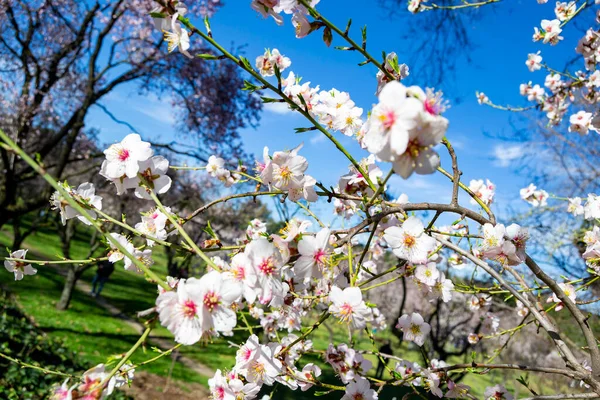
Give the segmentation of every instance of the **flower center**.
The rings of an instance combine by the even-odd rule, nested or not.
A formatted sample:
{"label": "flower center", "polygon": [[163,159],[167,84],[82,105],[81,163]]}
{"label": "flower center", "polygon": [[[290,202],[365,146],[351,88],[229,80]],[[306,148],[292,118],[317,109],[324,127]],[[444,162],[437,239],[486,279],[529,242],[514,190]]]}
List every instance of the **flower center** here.
{"label": "flower center", "polygon": [[244,348],[242,352],[242,359],[246,361],[250,359],[252,355],[252,350],[249,348]]}
{"label": "flower center", "polygon": [[140,173],[140,174],[145,182],[149,187],[153,189],[154,187],[153,181],[159,178],[161,176],[157,174],[152,174],[151,168],[147,168],[147,169],[141,172]]}
{"label": "flower center", "polygon": [[188,300],[184,302],[183,307],[183,312],[186,318],[194,318],[197,314],[197,307],[195,303],[191,300]]}
{"label": "flower center", "polygon": [[416,243],[416,240],[414,236],[407,234],[406,235],[405,233],[403,242],[405,246],[409,248],[413,247]]}
{"label": "flower center", "polygon": [[348,303],[344,303],[340,308],[340,313],[342,322],[343,321],[350,321],[352,318],[353,307],[349,304]]}
{"label": "flower center", "polygon": [[265,372],[265,368],[264,364],[259,362],[255,362],[254,364],[253,362],[252,369],[253,373],[257,376],[260,377],[264,376]]}
{"label": "flower center", "polygon": [[239,267],[232,269],[232,273],[235,279],[237,280],[241,280],[245,279],[245,269],[243,266],[239,266]]}
{"label": "flower center", "polygon": [[225,395],[225,390],[224,388],[219,386],[220,387],[216,387],[214,392],[216,397],[216,399],[224,399]]}
{"label": "flower center", "polygon": [[385,129],[390,129],[394,124],[396,120],[396,116],[393,110],[390,110],[383,112],[379,117],[380,120]]}
{"label": "flower center", "polygon": [[272,275],[275,269],[275,266],[270,256],[269,258],[262,259],[264,260],[258,266],[260,271],[266,275]]}
{"label": "flower center", "polygon": [[406,152],[413,158],[417,158],[418,157],[422,147],[416,140],[410,140],[408,144]]}
{"label": "flower center", "polygon": [[128,160],[130,156],[130,154],[128,150],[124,148],[120,149],[119,149],[117,154],[118,156],[119,161],[123,162]]}
{"label": "flower center", "polygon": [[290,179],[292,175],[292,173],[288,166],[282,166],[284,167],[280,167],[280,174],[282,181],[286,182],[285,183],[289,182]]}
{"label": "flower center", "polygon": [[164,36],[164,40],[167,42],[168,46],[168,51],[169,53],[173,51],[179,44],[180,42],[180,38],[178,34],[172,32],[164,31],[163,30]]}
{"label": "flower center", "polygon": [[318,249],[314,254],[313,259],[314,257],[315,262],[316,262],[321,265],[325,263],[326,255],[325,251],[322,249]]}
{"label": "flower center", "polygon": [[410,330],[412,334],[417,335],[421,333],[421,329],[419,325],[413,324],[411,322]]}
{"label": "flower center", "polygon": [[212,291],[208,291],[204,296],[203,301],[205,308],[207,308],[211,313],[219,304],[219,295]]}

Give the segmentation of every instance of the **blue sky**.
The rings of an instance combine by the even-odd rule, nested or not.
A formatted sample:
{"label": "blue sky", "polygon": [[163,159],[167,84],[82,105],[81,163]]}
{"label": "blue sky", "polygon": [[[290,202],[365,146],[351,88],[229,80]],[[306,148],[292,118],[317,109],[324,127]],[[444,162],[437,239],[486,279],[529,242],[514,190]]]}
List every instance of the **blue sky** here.
{"label": "blue sky", "polygon": [[[510,134],[512,128],[508,123],[516,118],[509,113],[478,105],[474,95],[476,90],[483,91],[497,104],[524,105],[526,101],[519,94],[519,84],[530,80],[543,85],[544,71],[529,72],[525,64],[528,53],[541,50],[544,61],[560,69],[571,56],[580,34],[569,26],[562,32],[566,39],[555,47],[532,42],[533,27],[538,26],[541,19],[554,19],[553,2],[540,6],[533,0],[509,0],[494,5],[467,29],[477,47],[471,55],[473,64],[459,63],[452,83],[441,87],[453,101],[445,116],[451,121],[447,136],[456,148],[464,180],[488,178],[497,185],[497,207],[508,205],[524,205],[518,198],[518,190],[529,183],[529,179],[515,173],[513,159],[522,155],[526,148],[520,144],[503,141],[489,137],[499,133]],[[335,88],[349,92],[354,101],[367,112],[375,102],[376,70],[373,66],[358,67],[357,63],[362,61],[359,54],[338,51],[323,45],[320,32],[303,39],[296,39],[289,17],[283,26],[277,26],[272,19],[264,20],[250,8],[248,1],[231,0],[210,20],[215,39],[223,44],[245,44],[245,56],[252,60],[267,48],[277,48],[292,60],[291,71],[323,89]],[[293,128],[307,125],[302,117],[279,107],[266,106],[263,112],[259,128],[242,131],[242,135],[247,151],[259,156],[266,143],[272,151],[292,148],[303,141],[304,147],[301,152],[309,161],[309,173],[327,186],[336,184],[338,177],[347,171],[348,162],[326,138],[314,132],[295,134]],[[382,50],[398,53],[401,62],[411,60],[411,42],[402,41],[402,23],[388,17],[386,10],[375,5],[376,1],[324,0],[317,7],[321,13],[340,26],[344,27],[348,17],[353,19],[352,35],[360,41],[359,26],[368,25],[369,51],[378,57]],[[120,88],[103,102],[117,117],[134,125],[144,137],[169,141],[177,133],[172,129],[173,118],[168,106],[152,97],[143,98],[137,95],[133,86]],[[411,201],[434,200],[440,202],[449,200],[450,185],[446,177],[437,174],[426,176],[414,176],[406,181],[396,176],[391,180],[389,191],[394,195],[407,193]],[[100,140],[107,143],[119,140],[130,131],[112,121],[97,107],[85,123],[100,130]],[[352,140],[336,132],[337,137],[357,159],[369,155]],[[321,203],[317,208],[327,221],[331,218],[331,208]],[[410,77],[402,83],[427,87],[428,81],[416,81]],[[449,161],[441,147],[443,168],[450,169]],[[340,38],[334,37],[334,45],[344,45]],[[172,54],[183,62],[188,61],[179,54]],[[386,172],[391,166],[385,163],[380,166]]]}

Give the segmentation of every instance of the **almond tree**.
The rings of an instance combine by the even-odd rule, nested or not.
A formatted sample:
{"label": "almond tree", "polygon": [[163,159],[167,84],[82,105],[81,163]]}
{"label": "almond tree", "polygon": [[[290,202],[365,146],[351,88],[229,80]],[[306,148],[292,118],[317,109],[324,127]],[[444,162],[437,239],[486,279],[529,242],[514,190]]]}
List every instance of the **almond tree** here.
{"label": "almond tree", "polygon": [[[600,300],[586,290],[600,278],[600,195],[589,194],[584,203],[558,197],[532,185],[520,191],[521,198],[538,208],[550,201],[563,201],[567,209],[594,226],[586,234],[584,258],[589,269],[572,278],[559,276],[528,246],[529,228],[499,221],[491,205],[495,188],[491,181],[462,182],[459,161],[447,132],[446,103],[439,91],[404,85],[401,65],[391,52],[377,58],[367,50],[367,30],[357,42],[350,20],[343,30],[315,7],[319,0],[252,0],[251,8],[281,25],[289,13],[298,39],[322,30],[324,43],[343,42],[341,50],[357,52],[372,69],[371,80],[378,93],[376,103],[365,116],[347,92],[333,88],[324,90],[287,72],[292,62],[275,48],[257,56],[255,63],[224,48],[206,20],[202,30],[180,12],[179,5],[157,0],[162,9],[150,15],[167,22],[170,47],[190,57],[189,34],[206,42],[219,54],[210,61],[229,60],[250,76],[243,88],[265,94],[262,102],[280,102],[305,119],[296,132],[318,131],[350,162],[349,172],[340,177],[337,187],[327,187],[306,173],[309,161],[299,146],[274,151],[266,147],[252,169],[242,163],[234,167],[214,153],[203,167],[172,166],[165,157],[155,155],[152,146],[133,133],[107,148],[99,172],[116,196],[135,196],[153,208],[149,213],[143,205],[125,220],[107,213],[89,181],[77,187],[58,181],[1,129],[0,140],[53,188],[53,207],[63,222],[85,223],[106,239],[106,258],[158,286],[155,307],[141,314],[148,326],[138,340],[114,365],[101,364],[55,387],[54,398],[104,398],[133,379],[135,370],[171,352],[147,358],[138,352],[158,322],[173,335],[176,348],[214,340],[228,340],[236,330],[244,336],[228,343],[237,347],[235,362],[226,371],[218,370],[209,382],[212,397],[253,399],[264,393],[307,390],[348,399],[376,400],[383,391],[408,398],[475,398],[472,388],[458,381],[467,373],[475,378],[499,369],[532,395],[528,399],[588,399],[600,396],[600,349],[586,306]],[[211,239],[200,242],[190,235],[189,222],[206,215],[209,209],[233,199],[269,197],[301,207],[307,219],[291,218],[282,230],[270,233],[265,222],[251,221],[244,235],[223,246],[219,232],[207,226]],[[253,181],[254,191],[224,195],[193,210],[177,210],[164,202],[172,184],[169,169],[206,170],[207,175],[227,188]],[[412,202],[404,195],[393,201],[386,191],[394,173],[405,179],[413,174],[428,175],[439,173],[451,181],[450,201]],[[403,343],[419,351],[398,356],[383,353],[376,345],[378,333],[386,329],[386,298],[368,295],[401,280],[405,285],[394,293],[403,315],[391,314]],[[164,276],[153,264],[152,252],[161,246],[173,248],[202,264],[201,274],[186,279]],[[544,341],[555,357],[497,360],[511,340],[526,334]],[[5,258],[5,268],[23,285],[38,268],[54,263],[86,263],[90,260],[34,260],[22,249]],[[585,1],[561,22],[543,19],[533,38],[549,45],[560,42],[560,28],[594,3]],[[347,228],[328,227],[310,207],[321,198],[329,203],[334,212],[348,219]],[[310,338],[328,321],[337,321],[349,340],[333,338],[325,347]],[[512,389],[498,384],[484,388],[484,400],[514,400]],[[536,374],[554,383],[558,376],[573,382],[568,388],[550,384],[536,390],[521,373]],[[371,155],[359,161],[338,140],[339,134],[353,137]],[[458,344],[459,355],[472,348],[470,362],[430,359],[430,354],[449,356]],[[539,86],[526,85],[523,92],[535,102],[548,102]],[[597,93],[592,73],[581,76],[574,87]],[[372,377],[370,354],[383,364],[384,376]],[[494,343],[500,336],[507,339],[490,355],[478,342]],[[587,118],[575,118],[571,129],[595,128]],[[56,373],[0,353],[0,357],[29,368]],[[317,355],[332,374],[323,374],[320,366],[306,359]],[[228,250],[228,258],[210,257],[215,250]],[[578,332],[574,342],[564,333],[572,327]],[[449,325],[441,323],[440,311],[452,317]],[[483,4],[459,2],[455,10]],[[562,107],[549,110],[553,119],[561,116]],[[470,279],[457,271],[468,263]],[[596,44],[599,36],[594,30],[586,40]],[[484,94],[477,94],[482,103],[495,106]],[[464,205],[460,193],[470,196],[471,206]],[[385,254],[394,261],[390,267],[381,262]],[[385,357],[397,361],[392,367],[384,362]],[[448,154],[443,167],[440,151]],[[453,336],[452,344],[441,337]]]}

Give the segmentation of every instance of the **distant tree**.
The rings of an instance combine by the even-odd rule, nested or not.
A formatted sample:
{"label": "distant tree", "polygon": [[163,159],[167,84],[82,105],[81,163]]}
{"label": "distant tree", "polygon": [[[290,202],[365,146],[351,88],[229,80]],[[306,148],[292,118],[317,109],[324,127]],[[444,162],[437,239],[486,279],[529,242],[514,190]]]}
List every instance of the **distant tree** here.
{"label": "distant tree", "polygon": [[[426,10],[413,14],[408,10],[408,0],[378,0],[379,5],[385,10],[390,19],[401,22],[402,29],[397,31],[398,39],[412,44],[409,59],[404,59],[399,55],[401,62],[405,62],[409,66],[411,76],[414,80],[430,86],[450,85],[455,75],[456,64],[461,61],[473,62],[471,55],[476,43],[470,31],[473,25],[479,21],[485,13],[493,12],[494,5],[482,7],[469,7],[459,10],[447,8],[461,3],[455,0],[440,0],[433,2],[439,7],[433,10]],[[429,6],[426,2],[422,6]]]}
{"label": "distant tree", "polygon": [[[55,179],[64,180],[69,165],[101,156],[86,149],[86,118],[95,106],[114,117],[101,102],[109,93],[126,84],[135,84],[142,93],[151,88],[155,95],[166,96],[160,100],[170,103],[176,114],[176,128],[193,148],[184,147],[179,140],[158,144],[172,152],[204,160],[216,150],[227,159],[243,158],[238,128],[256,125],[261,104],[256,96],[242,90],[242,76],[230,61],[209,63],[198,60],[182,64],[177,62],[181,54],[167,54],[161,33],[156,31],[146,16],[154,4],[149,0],[120,1],[20,0],[0,0],[0,127],[31,154],[35,154]],[[21,160],[5,148],[0,148],[0,227],[46,205],[50,191],[48,186]],[[220,7],[220,1],[197,1],[191,11],[196,15],[211,14]],[[207,54],[207,49],[194,49]]]}

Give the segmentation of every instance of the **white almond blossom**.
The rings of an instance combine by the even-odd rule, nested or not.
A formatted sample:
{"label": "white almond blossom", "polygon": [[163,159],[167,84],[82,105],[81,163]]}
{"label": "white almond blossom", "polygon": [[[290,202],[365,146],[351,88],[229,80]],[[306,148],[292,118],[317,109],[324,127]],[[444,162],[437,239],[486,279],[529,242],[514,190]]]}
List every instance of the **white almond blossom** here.
{"label": "white almond blossom", "polygon": [[255,290],[260,303],[275,306],[283,304],[283,298],[288,289],[287,284],[283,283],[281,279],[281,270],[283,263],[281,254],[274,244],[263,238],[258,238],[247,245],[244,252],[250,260],[257,275]]}
{"label": "white almond blossom", "polygon": [[187,30],[183,28],[177,19],[178,15],[177,13],[173,15],[171,22],[171,30],[169,31],[164,30],[164,39],[168,44],[168,52],[170,53],[177,49],[184,55],[192,60],[193,57],[188,51],[190,47],[190,43],[189,34]]}
{"label": "white almond blossom", "polygon": [[[133,254],[135,248],[133,244],[124,236],[120,234],[114,232],[109,234],[112,238],[118,242],[128,253]],[[125,254],[119,250],[117,246],[111,241],[109,241],[110,250],[108,254],[108,261],[112,263],[125,259]],[[131,261],[125,261],[129,263]]]}
{"label": "white almond blossom", "polygon": [[[156,209],[146,214],[143,214],[140,222],[135,225],[135,229],[142,233],[160,240],[165,240],[168,235],[166,227],[169,218],[158,209]],[[151,239],[147,238],[146,241],[148,246],[152,246],[156,243]],[[170,212],[170,207],[165,207],[166,212]]]}
{"label": "white almond blossom", "polygon": [[444,396],[443,392],[439,387],[440,383],[440,379],[438,375],[427,369],[421,372],[422,378],[422,386],[428,391],[434,395],[440,398]]}
{"label": "white almond blossom", "polygon": [[[34,275],[37,273],[37,269],[33,268],[31,264],[28,264],[24,262],[13,260],[4,260],[4,266],[8,272],[14,272],[15,281],[22,280],[25,275]],[[10,253],[10,258],[21,259],[25,259],[28,249],[21,249]]]}
{"label": "white almond blossom", "polygon": [[275,65],[281,73],[290,66],[291,62],[289,58],[284,56],[280,53],[278,49],[274,49],[272,50],[266,49],[264,54],[257,57],[255,64],[261,75],[266,77],[275,75]]}
{"label": "white almond blossom", "polygon": [[298,382],[298,386],[300,387],[301,391],[305,391],[309,389],[313,386],[316,381],[316,379],[320,376],[322,372],[320,367],[312,363],[307,363],[303,368],[298,374],[299,377]]}
{"label": "white almond blossom", "polygon": [[489,102],[489,98],[488,97],[485,93],[481,92],[476,92],[476,97],[479,104],[484,104]]}
{"label": "white almond blossom", "polygon": [[[489,205],[493,202],[496,186],[487,178],[485,182],[481,179],[479,180],[471,180],[469,184],[469,188],[484,204]],[[470,199],[471,204],[475,205],[479,204],[474,199]]]}
{"label": "white almond blossom", "polygon": [[526,62],[526,64],[530,72],[533,72],[537,70],[540,70],[541,68],[542,57],[540,55],[540,51],[536,52],[538,53],[530,53],[528,54],[528,58]]}
{"label": "white almond blossom", "polygon": [[416,313],[409,315],[405,314],[400,317],[396,326],[399,329],[404,333],[403,340],[412,341],[419,346],[423,346],[426,338],[431,330],[431,326],[426,322],[420,314]]}
{"label": "white almond blossom", "polygon": [[172,182],[171,178],[166,174],[169,168],[169,163],[167,159],[161,156],[154,156],[147,160],[139,163],[140,173],[141,178],[139,183],[135,190],[136,197],[146,199],[151,199],[150,193],[153,192],[158,195],[165,193],[170,189]]}
{"label": "white almond blossom", "polygon": [[584,207],[582,204],[582,199],[579,197],[575,197],[573,198],[569,198],[568,201],[567,212],[568,212],[575,216],[583,215],[584,213]]}
{"label": "white almond blossom", "polygon": [[498,384],[492,387],[488,387],[485,389],[484,396],[484,400],[513,400],[514,398],[507,390],[503,385]]}
{"label": "white almond blossom", "polygon": [[560,21],[566,21],[572,18],[576,11],[577,7],[576,1],[562,2],[556,1],[555,12],[556,17]]}
{"label": "white almond blossom", "polygon": [[588,194],[584,208],[584,218],[587,220],[597,219],[600,218],[600,196],[593,194]]}
{"label": "white almond blossom", "polygon": [[180,280],[176,291],[172,291],[161,293],[156,300],[157,310],[159,314],[161,324],[175,335],[175,341],[187,345],[194,344],[204,337],[231,332],[236,325],[237,321],[236,313],[231,309],[231,305],[241,297],[242,293],[241,285],[236,281],[229,279],[218,271],[212,271],[199,278],[190,278],[186,280]]}
{"label": "white almond blossom", "polygon": [[366,326],[366,322],[371,321],[373,317],[372,313],[363,300],[360,288],[356,287],[349,287],[342,290],[338,286],[333,286],[329,294],[329,299],[331,303],[329,308],[329,312],[341,320],[341,322],[348,324],[354,329],[362,329]]}
{"label": "white almond blossom", "polygon": [[[558,285],[567,297],[573,302],[575,302],[577,295],[576,289],[573,285],[566,283],[559,283]],[[555,311],[559,311],[564,307],[564,303],[557,297],[556,293],[552,293],[552,294],[547,300],[548,303],[558,303],[556,307],[555,306]]]}
{"label": "white almond blossom", "polygon": [[593,114],[588,112],[580,111],[575,114],[571,115],[569,121],[570,125],[569,128],[569,132],[576,132],[580,134],[588,134],[590,129],[594,129],[591,125]]}
{"label": "white almond blossom", "polygon": [[379,102],[373,109],[370,117],[365,126],[366,132],[363,141],[369,151],[382,160],[392,162],[394,167],[394,171],[406,179],[414,172],[421,174],[429,174],[434,172],[439,165],[439,155],[431,148],[441,141],[448,127],[448,120],[440,115],[447,108],[440,93],[434,93],[429,88],[426,93],[418,87],[414,86],[408,88],[396,81],[392,81],[385,86],[379,95]]}
{"label": "white almond blossom", "polygon": [[534,30],[533,40],[535,41],[542,40],[544,44],[549,43],[553,45],[557,44],[564,37],[558,35],[562,32],[561,26],[560,28],[561,23],[558,19],[550,20],[543,19],[541,22],[541,31],[536,27]]}
{"label": "white almond blossom", "polygon": [[290,151],[278,151],[273,154],[272,161],[261,173],[261,180],[266,183],[275,187],[281,190],[287,190],[291,188],[298,188],[303,187],[303,183],[304,173],[308,167],[307,159],[297,154],[302,147],[302,144]]}
{"label": "white almond blossom", "polygon": [[[71,196],[77,202],[84,208],[92,219],[96,219],[98,214],[93,210],[102,210],[102,197],[95,194],[95,188],[92,183],[86,182],[79,185],[77,189],[73,190],[66,182],[62,182],[62,186]],[[53,210],[59,210],[62,224],[65,225],[67,220],[77,217],[82,222],[87,225],[91,225],[92,223],[69,204],[63,196],[57,191],[52,194],[50,202]]]}
{"label": "white almond blossom", "polygon": [[275,355],[281,350],[281,346],[275,346],[259,345],[251,358],[245,363],[245,367],[238,367],[236,364],[235,370],[241,375],[245,377],[248,382],[260,385],[266,384],[270,386],[274,384],[277,376],[283,372],[283,366],[281,362]]}
{"label": "white almond blossom", "polygon": [[109,179],[136,178],[140,168],[138,162],[147,160],[152,156],[153,152],[150,147],[150,143],[142,141],[140,135],[132,133],[126,136],[120,143],[114,144],[104,151],[107,163],[104,168],[104,172]]}
{"label": "white almond blossom", "polygon": [[544,190],[538,190],[534,184],[530,184],[527,188],[520,189],[520,195],[522,199],[526,201],[530,204],[535,207],[543,207],[547,205],[547,199],[549,198],[549,194]]}
{"label": "white almond blossom", "polygon": [[396,256],[407,261],[412,264],[423,264],[427,262],[428,253],[434,249],[436,243],[435,239],[425,233],[423,225],[421,221],[416,217],[410,216],[402,223],[401,227],[395,226],[390,227],[385,230],[383,238],[392,249]]}
{"label": "white almond blossom", "polygon": [[375,390],[371,389],[369,381],[365,378],[359,377],[348,384],[346,387],[345,393],[341,400],[355,400],[359,399],[364,400],[378,400],[378,395]]}
{"label": "white almond blossom", "polygon": [[417,266],[415,270],[415,276],[418,280],[427,285],[431,287],[435,285],[440,275],[440,273],[437,268],[435,262],[429,262],[426,264],[422,264]]}
{"label": "white almond blossom", "polygon": [[230,267],[225,271],[225,275],[229,276],[233,280],[240,282],[242,286],[242,292],[243,296],[249,305],[255,302],[257,295],[256,287],[257,283],[257,274],[255,268],[250,259],[245,253],[237,253],[231,260]]}
{"label": "white almond blossom", "polygon": [[302,239],[298,242],[298,250],[300,257],[295,263],[293,268],[295,273],[298,278],[306,281],[314,277],[318,279],[322,276],[322,273],[329,263],[332,251],[331,247],[329,243],[331,232],[329,228],[322,228],[315,236],[307,235],[303,235]]}

